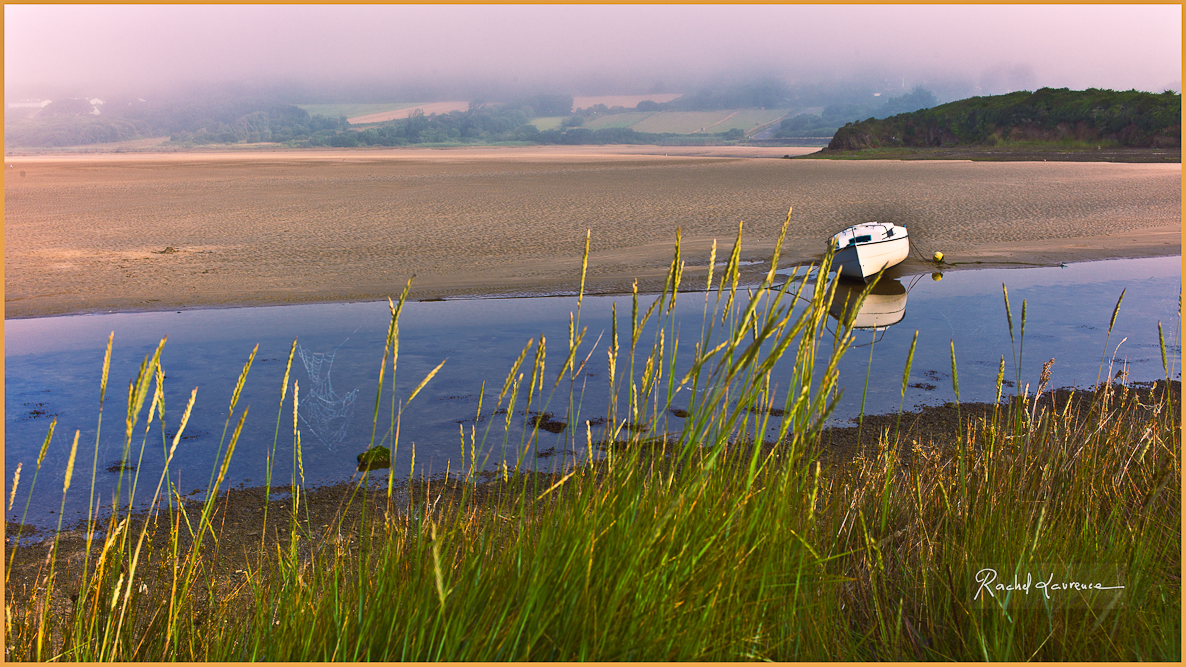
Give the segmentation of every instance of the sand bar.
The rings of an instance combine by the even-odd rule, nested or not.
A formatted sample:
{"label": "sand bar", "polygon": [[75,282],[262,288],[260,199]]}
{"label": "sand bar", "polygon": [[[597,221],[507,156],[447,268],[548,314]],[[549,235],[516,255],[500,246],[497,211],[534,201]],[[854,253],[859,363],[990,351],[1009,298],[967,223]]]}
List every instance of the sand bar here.
{"label": "sand bar", "polygon": [[[795,207],[781,265],[812,261],[822,254],[824,238],[851,223],[886,219],[906,225],[921,256],[941,249],[954,270],[972,267],[1044,265],[1104,258],[1175,255],[1181,253],[1181,165],[1029,162],[778,160],[813,150],[772,147],[563,147],[97,154],[5,157],[5,310],[9,319],[72,313],[381,299],[398,293],[414,273],[414,298],[576,292],[585,230],[592,230],[588,288],[595,292],[627,291],[636,278],[644,290],[660,288],[679,226],[691,284],[701,279],[713,239],[724,257],[744,220],[743,259],[767,259],[790,204]],[[914,257],[901,266],[903,272],[933,271],[933,264]]]}

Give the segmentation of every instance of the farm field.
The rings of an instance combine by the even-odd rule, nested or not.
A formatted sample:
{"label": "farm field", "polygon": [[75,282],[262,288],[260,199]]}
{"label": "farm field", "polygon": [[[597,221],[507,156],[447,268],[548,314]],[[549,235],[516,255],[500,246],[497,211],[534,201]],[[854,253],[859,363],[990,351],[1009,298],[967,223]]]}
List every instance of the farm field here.
{"label": "farm field", "polygon": [[378,123],[407,118],[419,108],[425,115],[440,114],[445,114],[455,111],[464,111],[468,109],[470,103],[466,101],[447,101],[422,104],[412,104],[396,109],[348,117],[348,122],[355,125]]}
{"label": "farm field", "polygon": [[[641,132],[689,134],[723,132],[736,127],[747,130],[761,124],[775,120],[786,114],[786,110],[722,110],[701,112],[661,112],[634,125],[632,129]],[[758,114],[767,121],[754,122],[750,119]]]}
{"label": "farm field", "polygon": [[561,116],[553,116],[549,117],[538,117],[529,122],[541,131],[544,131],[559,128],[565,117]]}
{"label": "farm field", "polygon": [[[400,102],[312,104],[296,105],[311,115],[320,115],[334,117],[345,115],[351,124],[365,124],[405,118],[416,108],[422,109],[425,114],[446,113],[456,110],[467,110],[469,102],[464,101],[447,101],[426,103]],[[649,100],[661,103],[678,98],[681,94],[670,94],[595,96],[574,97],[574,110],[588,108],[601,103],[609,107],[619,106],[632,108],[642,101]],[[541,130],[550,129],[559,125],[560,117],[556,117],[554,121],[549,117],[539,117],[531,122]],[[607,125],[604,127],[624,127],[621,125]]]}
{"label": "farm field", "polygon": [[[748,132],[776,121],[789,113],[786,109],[740,109],[699,112],[629,112],[604,116],[585,123],[582,127],[589,129],[628,128],[641,132],[687,134],[707,133],[712,134],[738,129]],[[402,102],[360,104],[349,103],[297,105],[312,115],[321,115],[333,118],[345,115],[352,126],[379,123],[406,118],[418,108],[428,114],[467,110],[469,103],[462,100],[422,104]],[[574,97],[574,110],[597,105],[633,107],[643,100],[663,102],[676,98],[678,94],[657,95]],[[565,116],[536,117],[529,122],[542,132],[559,128]]]}
{"label": "farm field", "polygon": [[[631,112],[601,116],[585,123],[581,127],[593,130],[612,128],[628,128],[641,132],[689,134],[725,132],[732,129],[740,129],[746,132],[777,121],[788,113],[786,109],[742,109],[705,112]],[[536,119],[531,122],[542,131],[559,127],[562,117]]]}
{"label": "farm field", "polygon": [[637,124],[647,119],[660,114],[662,112],[627,112],[629,113],[615,114],[602,116],[586,123],[582,126],[590,129],[619,128],[632,128]]}
{"label": "farm field", "polygon": [[344,114],[347,118],[392,111],[406,108],[415,104],[408,102],[384,102],[380,103],[345,103],[323,104],[305,104],[295,105],[312,115],[321,115],[335,118]]}
{"label": "farm field", "polygon": [[400,102],[358,104],[354,103],[296,105],[312,115],[321,115],[333,118],[345,115],[349,123],[356,125],[385,122],[409,117],[415,109],[420,109],[427,115],[468,109],[469,101],[447,101],[443,102],[422,103]]}
{"label": "farm field", "polygon": [[682,93],[664,94],[628,95],[593,96],[584,96],[574,97],[574,109],[582,109],[592,107],[602,103],[607,107],[621,106],[625,108],[632,108],[642,101],[649,100],[658,103],[664,103],[681,97]]}
{"label": "farm field", "polygon": [[756,128],[775,122],[787,115],[789,110],[783,109],[773,109],[769,110],[757,109],[738,110],[715,126],[706,132],[723,132],[733,129],[740,129],[748,133]]}

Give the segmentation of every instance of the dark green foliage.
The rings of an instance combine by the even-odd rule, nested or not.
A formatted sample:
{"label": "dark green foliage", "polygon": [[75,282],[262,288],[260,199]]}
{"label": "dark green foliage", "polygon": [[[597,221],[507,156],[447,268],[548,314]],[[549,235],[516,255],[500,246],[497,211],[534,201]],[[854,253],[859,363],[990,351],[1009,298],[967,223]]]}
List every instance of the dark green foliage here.
{"label": "dark green foliage", "polygon": [[1170,91],[1159,94],[1130,91],[1120,92],[1096,89],[1081,91],[1044,88],[1033,93],[1022,91],[996,96],[976,97],[879,120],[872,119],[847,125],[838,130],[829,149],[855,149],[895,146],[923,147],[969,145],[995,145],[1001,143],[1035,141],[1052,142],[1095,142],[1112,146],[1174,148],[1181,145],[1181,95]]}
{"label": "dark green foliage", "polygon": [[386,446],[378,445],[368,449],[357,455],[358,471],[389,468],[391,464],[391,456],[390,451]]}

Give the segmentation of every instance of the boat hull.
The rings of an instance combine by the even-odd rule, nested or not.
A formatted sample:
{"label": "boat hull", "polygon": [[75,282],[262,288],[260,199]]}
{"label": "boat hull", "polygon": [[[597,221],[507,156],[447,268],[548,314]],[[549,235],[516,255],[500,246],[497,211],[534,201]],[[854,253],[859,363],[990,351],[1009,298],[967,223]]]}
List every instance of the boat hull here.
{"label": "boat hull", "polygon": [[850,245],[839,250],[834,254],[833,265],[843,276],[861,279],[865,279],[902,262],[909,255],[909,236],[903,236],[879,241]]}

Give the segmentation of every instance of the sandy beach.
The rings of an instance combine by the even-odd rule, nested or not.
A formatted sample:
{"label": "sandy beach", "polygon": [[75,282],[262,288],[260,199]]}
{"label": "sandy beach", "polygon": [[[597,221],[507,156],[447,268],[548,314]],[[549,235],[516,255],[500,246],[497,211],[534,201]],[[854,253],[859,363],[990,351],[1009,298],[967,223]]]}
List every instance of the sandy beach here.
{"label": "sandy beach", "polygon": [[[815,149],[728,147],[565,147],[88,154],[5,158],[5,317],[14,318],[120,310],[151,310],[375,299],[396,295],[414,274],[413,298],[576,292],[586,229],[592,232],[588,287],[591,292],[628,291],[636,278],[642,290],[659,289],[680,227],[688,284],[700,283],[713,239],[723,260],[744,220],[743,260],[768,260],[789,205],[795,207],[780,266],[809,262],[822,256],[824,239],[847,225],[876,219],[907,225],[917,255],[898,267],[901,273],[931,272],[937,267],[923,258],[942,250],[950,269],[1039,265],[1109,258],[1175,255],[1181,253],[1181,165],[1030,162],[784,160]],[[767,268],[756,263],[746,268],[755,278]]]}

